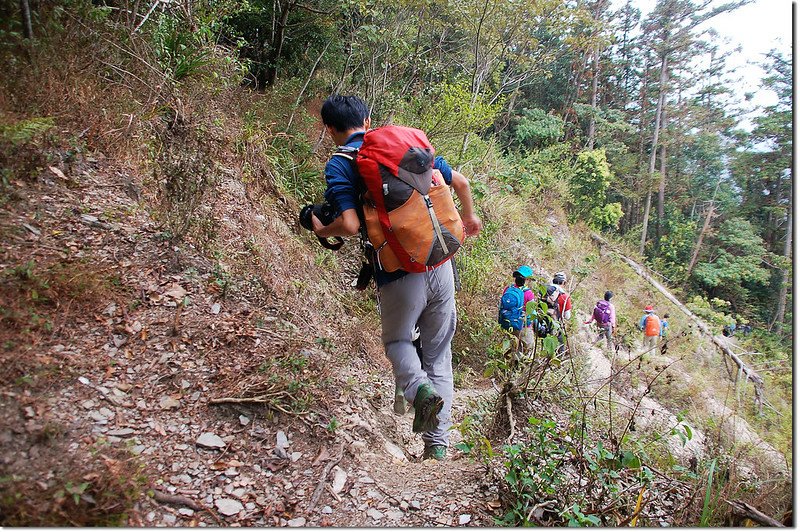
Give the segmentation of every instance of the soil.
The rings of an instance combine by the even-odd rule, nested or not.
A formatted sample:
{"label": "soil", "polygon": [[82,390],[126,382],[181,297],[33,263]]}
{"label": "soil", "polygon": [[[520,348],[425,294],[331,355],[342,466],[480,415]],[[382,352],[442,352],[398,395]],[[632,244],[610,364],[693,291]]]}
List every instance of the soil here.
{"label": "soil", "polygon": [[[253,191],[232,180],[224,182],[214,206],[220,240],[233,246],[251,234],[261,268],[258,283],[228,286],[215,263],[189,245],[172,243],[148,211],[141,207],[142,184],[98,155],[70,168],[47,171],[34,183],[16,183],[16,196],[0,209],[0,228],[6,244],[0,254],[0,267],[4,272],[33,260],[38,272],[52,272],[47,265],[67,264],[74,276],[60,272],[62,285],[73,286],[82,275],[95,281],[42,308],[31,298],[30,279],[19,282],[18,296],[52,321],[48,326],[10,331],[2,360],[8,370],[0,389],[0,440],[4,445],[0,475],[27,477],[45,491],[58,489],[57,464],[60,456],[91,457],[113,448],[127,451],[143,464],[148,489],[127,515],[128,526],[493,526],[501,511],[498,490],[485,467],[451,447],[447,462],[421,461],[422,443],[411,431],[411,414],[396,416],[391,410],[393,384],[389,364],[381,354],[376,327],[341,318],[342,331],[331,331],[324,312],[347,316],[346,303],[311,301],[296,287],[314,275],[314,257],[297,264],[283,256],[299,245],[283,211],[261,216]],[[675,414],[647,397],[636,416],[641,427],[675,425]],[[453,418],[460,421],[476,399],[493,395],[491,386],[457,390]],[[613,365],[599,348],[587,348],[596,386],[608,380]],[[702,455],[704,436],[698,432],[690,444],[673,448],[678,455]],[[736,438],[758,438],[742,419],[735,421]],[[274,408],[265,408],[253,398],[278,393]],[[213,404],[224,396],[241,400],[237,403]],[[632,394],[619,394],[618,399],[632,406]],[[313,401],[295,402],[304,389]],[[304,328],[314,329],[318,336],[301,334]]]}

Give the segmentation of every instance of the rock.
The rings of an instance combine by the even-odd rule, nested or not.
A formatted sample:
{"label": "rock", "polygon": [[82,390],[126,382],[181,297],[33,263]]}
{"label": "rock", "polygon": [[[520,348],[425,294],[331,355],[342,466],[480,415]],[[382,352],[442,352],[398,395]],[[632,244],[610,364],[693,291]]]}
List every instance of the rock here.
{"label": "rock", "polygon": [[338,493],[342,491],[348,477],[347,473],[342,469],[338,466],[334,466],[334,479],[332,485],[332,489],[334,493]]}
{"label": "rock", "polygon": [[242,503],[236,500],[227,498],[216,499],[215,504],[221,514],[228,516],[236,515],[245,508]]}
{"label": "rock", "polygon": [[117,348],[121,347],[126,344],[128,340],[126,336],[124,335],[112,335],[112,340],[114,344]]}
{"label": "rock", "polygon": [[400,504],[400,508],[405,511],[406,510],[408,510],[409,506],[409,504],[405,501],[401,501]]}
{"label": "rock", "polygon": [[171,409],[180,407],[180,401],[176,400],[171,397],[167,396],[162,398],[159,403],[159,406],[163,409]]}
{"label": "rock", "polygon": [[364,476],[360,478],[357,481],[363,484],[374,484],[375,482],[371,477],[367,476]]}
{"label": "rock", "polygon": [[175,525],[177,519],[175,515],[168,513],[167,513],[163,515],[162,519],[165,525],[170,526]]}
{"label": "rock", "polygon": [[219,313],[221,309],[221,305],[218,303],[214,303],[211,307],[211,313],[215,315],[219,314]]}
{"label": "rock", "polygon": [[292,462],[296,462],[302,457],[302,453],[300,452],[293,452],[291,455],[291,460]]}
{"label": "rock", "polygon": [[93,400],[89,399],[82,402],[81,401],[81,406],[86,409],[93,409],[96,404]]}
{"label": "rock", "polygon": [[134,430],[129,428],[123,428],[121,429],[110,430],[107,435],[121,437],[129,436],[133,434],[134,434]]}
{"label": "rock", "polygon": [[460,514],[458,520],[459,525],[464,525],[470,522],[471,520],[471,515],[467,514]]}
{"label": "rock", "polygon": [[242,415],[239,416],[239,421],[242,426],[245,426],[249,424],[251,420],[250,419],[249,417]]}
{"label": "rock", "polygon": [[256,504],[252,502],[248,502],[245,504],[245,508],[250,511],[254,510],[256,508]]}
{"label": "rock", "polygon": [[407,462],[408,460],[405,454],[401,448],[394,444],[388,441],[384,441],[384,446],[387,452],[394,458],[403,462]]}
{"label": "rock", "polygon": [[225,443],[218,435],[211,433],[207,432],[200,435],[197,440],[195,444],[208,448],[216,448],[220,449],[226,447]]}
{"label": "rock", "polygon": [[288,439],[283,430],[279,430],[276,435],[276,447],[284,449],[288,447]]}
{"label": "rock", "polygon": [[295,518],[288,521],[288,523],[287,523],[289,527],[304,527],[306,524],[306,518],[302,517],[298,517],[300,518]]}
{"label": "rock", "polygon": [[321,511],[324,514],[331,514],[333,513],[333,509],[329,506],[327,506],[327,505],[323,507]]}
{"label": "rock", "polygon": [[240,499],[245,496],[246,492],[246,488],[237,488],[232,491],[232,495]]}
{"label": "rock", "polygon": [[421,505],[419,501],[415,500],[412,500],[410,503],[410,507],[415,510],[419,510],[421,509]]}
{"label": "rock", "polygon": [[366,514],[374,520],[378,521],[384,518],[384,514],[376,509],[372,508],[368,509]]}
{"label": "rock", "polygon": [[225,470],[225,475],[232,478],[238,475],[239,475],[239,473],[237,469],[232,467],[229,468]]}
{"label": "rock", "polygon": [[85,385],[89,385],[91,384],[89,380],[85,377],[82,376],[78,378],[78,380],[79,382]]}
{"label": "rock", "polygon": [[404,511],[400,511],[394,510],[396,511],[390,511],[386,514],[388,519],[395,521],[401,520],[405,515]]}
{"label": "rock", "polygon": [[185,516],[190,517],[194,515],[194,510],[189,508],[179,508],[178,511],[179,514]]}

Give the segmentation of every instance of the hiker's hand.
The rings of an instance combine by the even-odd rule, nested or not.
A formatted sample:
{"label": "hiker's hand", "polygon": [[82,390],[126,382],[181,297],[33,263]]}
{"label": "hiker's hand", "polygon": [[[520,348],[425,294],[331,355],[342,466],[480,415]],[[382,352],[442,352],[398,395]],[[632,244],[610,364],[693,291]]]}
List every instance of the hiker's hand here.
{"label": "hiker's hand", "polygon": [[320,232],[325,226],[312,212],[311,218],[313,230],[315,234],[319,234],[319,230]]}
{"label": "hiker's hand", "polygon": [[465,216],[461,218],[465,229],[466,236],[473,236],[478,234],[483,227],[482,222],[478,216],[474,214]]}

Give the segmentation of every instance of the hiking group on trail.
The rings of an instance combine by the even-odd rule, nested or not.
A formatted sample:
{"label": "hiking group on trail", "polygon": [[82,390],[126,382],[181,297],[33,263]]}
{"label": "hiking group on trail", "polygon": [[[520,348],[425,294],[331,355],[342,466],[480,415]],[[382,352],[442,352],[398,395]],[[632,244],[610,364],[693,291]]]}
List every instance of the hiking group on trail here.
{"label": "hiking group on trail", "polygon": [[553,334],[559,341],[558,353],[563,353],[565,349],[565,339],[563,329],[563,323],[571,318],[572,304],[571,298],[564,288],[566,277],[565,272],[557,272],[550,283],[539,297],[544,305],[538,308],[536,304],[537,296],[531,288],[525,285],[528,280],[533,278],[533,271],[529,265],[522,265],[513,272],[514,284],[507,286],[501,295],[498,312],[498,322],[503,330],[508,331],[518,339],[517,345],[519,351],[523,351],[525,346],[529,346],[534,342],[536,337],[545,337]]}
{"label": "hiking group on trail", "polygon": [[[362,291],[375,279],[384,351],[392,366],[395,384],[394,412],[404,414],[410,402],[414,411],[412,431],[422,434],[424,445],[423,459],[445,460],[447,456],[454,386],[451,344],[456,328],[454,256],[467,237],[479,234],[483,223],[475,213],[469,180],[436,154],[422,130],[391,125],[372,129],[368,106],[360,97],[333,95],[327,98],[320,111],[323,126],[338,146],[325,165],[325,203],[305,206],[300,213],[300,225],[314,232],[323,246],[334,251],[342,247],[344,237],[359,235],[363,256],[362,267],[354,286]],[[519,352],[540,338],[551,336],[558,340],[549,347],[561,355],[567,351],[564,324],[571,319],[572,300],[565,288],[567,275],[558,271],[547,286],[540,285],[538,294],[525,284],[535,276],[531,266],[523,265],[512,272],[514,283],[507,286],[501,295],[498,316],[501,327],[516,336]],[[601,331],[595,343],[605,339],[611,349],[617,324],[612,292],[607,291],[603,300],[597,302],[588,325],[593,320]],[[661,336],[667,327],[650,311],[639,324],[646,337]],[[454,204],[453,191],[460,202],[460,213]]]}
{"label": "hiking group on trail", "polygon": [[[454,270],[448,263],[468,235],[477,235],[483,224],[474,211],[469,180],[436,154],[423,131],[392,125],[371,129],[369,111],[365,101],[355,96],[331,95],[321,108],[322,123],[338,147],[325,166],[325,203],[332,216],[323,222],[311,208],[310,222],[313,231],[320,239],[359,235],[365,260],[356,286],[363,290],[373,277],[377,286],[378,303],[385,353],[392,365],[396,386],[414,409],[413,432],[422,433],[424,444],[423,459],[445,460],[448,448],[453,394],[453,379],[451,345],[456,326]],[[461,203],[460,214],[453,203],[451,187]]]}

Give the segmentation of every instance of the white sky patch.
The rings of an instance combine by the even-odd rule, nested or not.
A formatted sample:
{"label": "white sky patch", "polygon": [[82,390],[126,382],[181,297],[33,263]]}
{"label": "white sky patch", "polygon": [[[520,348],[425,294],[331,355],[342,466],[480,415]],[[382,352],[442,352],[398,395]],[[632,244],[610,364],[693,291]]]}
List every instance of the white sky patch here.
{"label": "white sky patch", "polygon": [[[793,2],[789,0],[755,0],[752,4],[746,5],[733,11],[719,15],[700,26],[698,30],[714,29],[720,35],[716,40],[721,52],[731,51],[740,46],[740,51],[733,53],[727,57],[726,62],[729,68],[734,70],[732,84],[736,102],[744,109],[753,109],[757,106],[767,106],[777,103],[777,97],[772,91],[764,90],[759,86],[766,73],[758,64],[765,62],[765,54],[774,49],[781,51],[785,57],[792,57],[792,38]],[[642,20],[646,19],[656,5],[656,0],[637,0],[632,4],[642,12]],[[751,112],[746,115],[743,125],[748,129],[752,127],[749,119],[755,115]],[[613,8],[618,9],[625,5],[625,0],[613,0]],[[712,7],[725,4],[728,0],[714,0]],[[746,93],[753,93],[753,99],[749,102],[745,102]],[[707,59],[699,59],[703,63],[707,63]]]}

